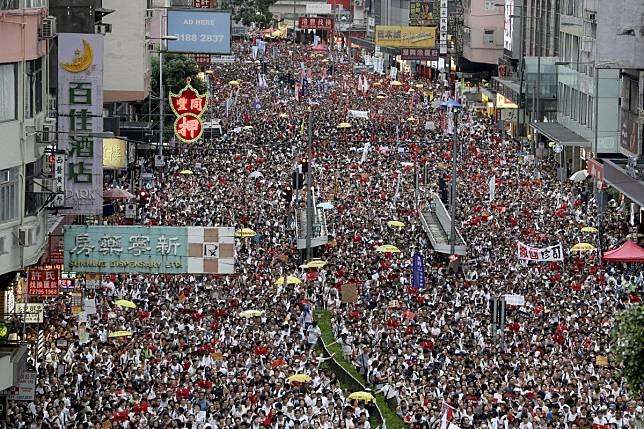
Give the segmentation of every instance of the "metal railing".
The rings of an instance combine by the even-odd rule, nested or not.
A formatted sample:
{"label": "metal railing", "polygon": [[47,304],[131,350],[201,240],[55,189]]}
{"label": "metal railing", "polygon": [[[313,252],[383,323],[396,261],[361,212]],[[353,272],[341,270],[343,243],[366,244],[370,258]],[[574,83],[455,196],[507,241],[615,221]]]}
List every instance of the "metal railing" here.
{"label": "metal railing", "polygon": [[[325,362],[330,366],[332,372],[336,375],[343,385],[350,387],[352,391],[363,391],[368,388],[359,380],[349,373],[345,368],[341,366],[331,354],[324,343],[321,337],[318,341],[319,341],[325,357],[331,358]],[[375,417],[378,422],[378,426],[373,429],[387,429],[386,422],[380,409],[375,400],[367,406],[371,417]]]}

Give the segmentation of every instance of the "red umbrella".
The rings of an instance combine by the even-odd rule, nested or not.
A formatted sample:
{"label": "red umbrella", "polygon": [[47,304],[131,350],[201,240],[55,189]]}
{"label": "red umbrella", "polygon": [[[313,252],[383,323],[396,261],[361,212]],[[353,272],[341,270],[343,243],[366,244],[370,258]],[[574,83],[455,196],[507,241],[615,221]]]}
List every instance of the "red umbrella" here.
{"label": "red umbrella", "polygon": [[431,341],[424,341],[420,343],[420,346],[425,349],[433,349],[434,345],[435,344]]}
{"label": "red umbrella", "polygon": [[390,318],[387,322],[387,327],[392,328],[397,328],[400,324],[400,322],[396,319]]}
{"label": "red umbrella", "polygon": [[254,350],[255,355],[260,356],[264,356],[268,354],[268,349],[266,346],[260,345],[258,346],[256,346]]}
{"label": "red umbrella", "polygon": [[402,317],[408,319],[414,319],[415,315],[415,313],[409,310],[407,310],[402,313]]}

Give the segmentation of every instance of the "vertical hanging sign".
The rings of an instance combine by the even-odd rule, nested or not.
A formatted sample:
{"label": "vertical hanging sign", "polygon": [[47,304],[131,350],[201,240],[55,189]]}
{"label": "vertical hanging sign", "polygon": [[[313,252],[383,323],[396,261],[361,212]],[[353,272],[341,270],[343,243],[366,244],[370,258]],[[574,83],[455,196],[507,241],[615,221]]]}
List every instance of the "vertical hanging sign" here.
{"label": "vertical hanging sign", "polygon": [[[103,205],[102,190],[103,186],[102,147],[102,139],[93,136],[103,131],[103,35],[96,34],[58,33],[58,121],[59,127],[58,148],[65,152],[65,157],[56,159],[57,164],[55,174],[57,182],[60,176],[64,177],[62,186],[56,185],[57,192],[64,191],[64,205],[71,208],[64,212],[70,214],[101,214]],[[58,169],[58,161],[62,161],[62,168]],[[60,204],[62,199],[57,197],[56,204]]]}
{"label": "vertical hanging sign", "polygon": [[447,46],[448,24],[448,0],[441,0],[440,7],[440,24],[439,31],[440,35],[439,44],[439,54],[447,54]]}
{"label": "vertical hanging sign", "polygon": [[174,123],[174,131],[177,138],[186,143],[192,143],[200,138],[203,132],[203,126],[201,117],[206,110],[207,102],[207,95],[201,95],[193,88],[189,79],[187,85],[177,94],[170,92],[169,99],[171,108],[177,117]]}
{"label": "vertical hanging sign", "polygon": [[414,254],[412,264],[412,286],[417,289],[425,288],[425,277],[423,256],[418,252]]}

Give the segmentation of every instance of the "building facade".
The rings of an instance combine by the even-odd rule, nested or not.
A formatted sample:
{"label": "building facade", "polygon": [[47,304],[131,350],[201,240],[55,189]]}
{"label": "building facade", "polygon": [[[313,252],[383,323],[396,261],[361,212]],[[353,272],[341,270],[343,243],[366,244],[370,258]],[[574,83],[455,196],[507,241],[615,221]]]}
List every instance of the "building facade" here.
{"label": "building facade", "polygon": [[115,11],[103,19],[103,23],[111,25],[111,33],[105,38],[104,79],[104,103],[121,103],[144,100],[150,94],[150,56],[146,36],[149,32],[152,15],[151,10],[147,9],[147,3],[143,1],[134,2],[127,0],[103,0],[103,7]]}
{"label": "building facade", "polygon": [[0,158],[0,274],[14,272],[36,263],[43,253],[47,231],[46,213],[43,209],[45,195],[37,184],[47,166],[47,158],[43,156],[45,145],[54,136],[42,130],[56,130],[52,120],[47,119],[48,109],[48,63],[47,50],[51,34],[42,32],[47,30],[44,26],[50,23],[45,2],[21,0],[12,3],[17,9],[0,11],[0,38],[3,42],[3,47],[0,51],[0,150],[3,154]]}
{"label": "building facade", "polygon": [[[55,130],[55,124],[47,119],[48,107],[48,43],[55,35],[55,23],[49,18],[46,1],[37,0],[14,0],[0,3],[0,38],[2,45],[0,52],[0,154],[0,249],[0,319],[9,320],[15,316],[15,290],[23,281],[16,282],[19,273],[38,262],[45,250],[48,233],[47,213],[44,207],[48,195],[42,187],[42,180],[48,168],[47,157],[43,156],[44,148],[54,137],[48,130]],[[27,361],[27,349],[24,336],[20,342],[5,343],[0,351],[0,390],[13,386],[25,369]],[[17,340],[17,333],[10,331],[9,340]]]}
{"label": "building facade", "polygon": [[496,4],[503,4],[503,53],[498,60],[498,76],[494,78],[494,89],[511,103],[502,105],[513,107],[501,109],[501,118],[507,122],[506,128],[513,137],[521,138],[530,132],[528,124],[536,120],[555,120],[557,108],[557,82],[555,62],[559,53],[559,16],[560,0],[505,0]]}
{"label": "building facade", "polygon": [[475,63],[490,65],[495,69],[498,62],[498,58],[503,55],[503,6],[497,6],[497,0],[464,0],[463,28],[462,45],[463,43],[462,56],[470,62]]}

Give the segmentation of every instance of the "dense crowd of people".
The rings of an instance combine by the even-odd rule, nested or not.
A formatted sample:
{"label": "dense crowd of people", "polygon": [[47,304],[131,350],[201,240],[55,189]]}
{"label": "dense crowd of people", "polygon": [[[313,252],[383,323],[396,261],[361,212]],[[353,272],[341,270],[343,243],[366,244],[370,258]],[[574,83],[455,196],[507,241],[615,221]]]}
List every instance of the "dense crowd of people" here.
{"label": "dense crowd of people", "polygon": [[[370,413],[363,402],[350,400],[316,345],[321,334],[315,310],[331,311],[335,339],[367,382],[411,428],[438,426],[446,406],[460,428],[625,428],[642,426],[642,398],[632,397],[616,372],[609,339],[617,311],[638,301],[644,274],[621,266],[606,268],[593,253],[568,253],[573,244],[597,239],[580,228],[598,223],[594,199],[584,183],[556,180],[554,160],[531,160],[490,119],[467,108],[459,113],[458,228],[469,247],[461,270],[455,274],[444,257],[434,253],[419,220],[416,199],[423,211],[441,179],[450,180],[451,141],[436,103],[453,95],[439,82],[399,75],[400,86],[384,75],[367,74],[368,88],[361,84],[342,53],[321,57],[303,46],[270,41],[260,61],[253,61],[248,43],[236,45],[238,62],[214,67],[211,95],[226,134],[183,148],[167,160],[163,178],[151,185],[149,201],[139,212],[141,224],[251,227],[258,235],[237,241],[235,276],[155,275],[123,274],[106,279],[95,295],[98,313],[83,322],[69,314],[65,296],[48,303],[45,354],[39,366],[35,401],[10,403],[9,427],[33,428],[371,428]],[[306,158],[313,171],[316,204],[325,201],[334,207],[325,211],[330,241],[316,252],[327,264],[318,270],[305,268],[294,237],[295,210],[304,208],[305,191],[294,190],[292,200],[284,199],[284,189],[292,184],[292,174]],[[516,258],[517,241],[545,246],[562,242],[565,252],[564,263],[523,263]],[[524,295],[525,306],[507,306],[507,323],[495,333],[490,324],[488,300],[506,294]],[[605,246],[620,244],[628,230],[618,206],[610,206],[603,229]],[[425,255],[426,284],[421,288],[411,286],[413,253]],[[309,161],[306,146],[309,109],[312,115],[313,153]],[[342,287],[357,284],[357,300],[342,300]],[[277,285],[275,280],[284,275],[298,276],[302,283]],[[375,248],[384,244],[396,245],[401,253],[378,253]],[[116,299],[133,300],[136,310],[115,306]],[[368,119],[347,116],[348,110],[368,111]],[[496,197],[489,201],[488,183],[495,176]],[[108,338],[112,331],[131,331],[132,337]],[[258,310],[257,317],[243,317],[244,310]],[[309,82],[304,91],[294,84],[304,78]],[[389,227],[389,220],[403,221],[405,227]],[[329,63],[335,62],[336,74],[328,75]],[[337,128],[342,121],[352,124],[350,128]]]}

